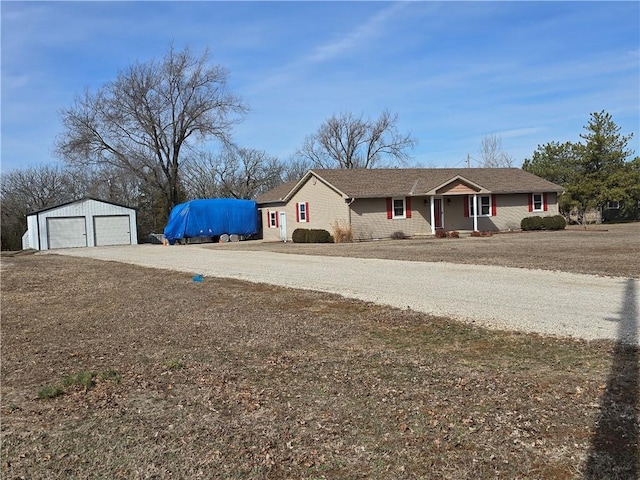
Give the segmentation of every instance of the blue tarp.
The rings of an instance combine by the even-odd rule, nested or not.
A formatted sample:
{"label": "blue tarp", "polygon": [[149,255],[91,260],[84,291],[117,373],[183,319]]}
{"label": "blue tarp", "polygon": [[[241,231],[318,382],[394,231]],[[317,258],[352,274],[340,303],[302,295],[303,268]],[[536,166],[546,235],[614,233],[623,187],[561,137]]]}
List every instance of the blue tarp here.
{"label": "blue tarp", "polygon": [[167,225],[164,230],[164,236],[171,243],[178,239],[194,237],[213,237],[225,234],[232,235],[232,234],[248,236],[258,233],[258,216],[257,205],[254,200],[245,200],[222,198],[215,199],[199,199],[176,205],[171,211]]}

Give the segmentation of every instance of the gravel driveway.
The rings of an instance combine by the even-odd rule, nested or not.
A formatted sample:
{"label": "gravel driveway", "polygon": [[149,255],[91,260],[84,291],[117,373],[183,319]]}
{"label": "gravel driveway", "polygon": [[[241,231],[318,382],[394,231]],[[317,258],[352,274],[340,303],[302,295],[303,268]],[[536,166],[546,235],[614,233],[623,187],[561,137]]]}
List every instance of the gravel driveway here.
{"label": "gravel driveway", "polygon": [[204,248],[198,245],[180,246],[135,245],[56,250],[49,253],[116,261],[144,266],[205,275],[205,281],[221,281],[206,277],[224,277],[296,288],[335,293],[348,297],[457,319],[496,328],[565,336],[587,339],[611,339],[638,344],[638,323],[640,296],[638,280],[502,267],[319,256],[293,255],[269,252],[233,251],[222,248]]}

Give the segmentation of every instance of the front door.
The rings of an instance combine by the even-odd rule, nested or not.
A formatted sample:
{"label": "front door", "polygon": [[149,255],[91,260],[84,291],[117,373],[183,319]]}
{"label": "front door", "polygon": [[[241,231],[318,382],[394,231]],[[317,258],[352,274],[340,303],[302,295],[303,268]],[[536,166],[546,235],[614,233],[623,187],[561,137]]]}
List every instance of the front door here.
{"label": "front door", "polygon": [[443,218],[442,203],[442,199],[440,198],[435,198],[434,201],[434,219],[435,229],[442,229],[443,227]]}
{"label": "front door", "polygon": [[279,218],[280,240],[286,243],[287,239],[286,216],[285,212],[279,212]]}

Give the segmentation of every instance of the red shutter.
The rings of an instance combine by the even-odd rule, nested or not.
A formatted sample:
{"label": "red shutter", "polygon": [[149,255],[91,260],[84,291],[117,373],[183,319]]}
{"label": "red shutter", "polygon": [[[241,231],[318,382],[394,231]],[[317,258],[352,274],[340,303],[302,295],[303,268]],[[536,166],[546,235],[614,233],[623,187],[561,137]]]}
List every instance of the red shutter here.
{"label": "red shutter", "polygon": [[531,193],[530,195],[529,193],[528,204],[528,208],[529,212],[532,212],[533,210],[533,193]]}
{"label": "red shutter", "polygon": [[470,216],[469,201],[469,195],[465,195],[463,196],[464,208],[464,217],[468,217]]}
{"label": "red shutter", "polygon": [[276,210],[275,215],[275,227],[278,228],[279,226],[279,214]]}
{"label": "red shutter", "polygon": [[296,217],[296,222],[298,222],[300,221],[299,216],[299,203],[295,203]]}
{"label": "red shutter", "polygon": [[406,203],[406,218],[411,218],[412,213],[411,210],[411,199],[410,197],[406,197],[405,201]]}
{"label": "red shutter", "polygon": [[392,205],[392,201],[391,197],[387,197],[386,201],[387,205],[387,219],[391,219],[393,218]]}
{"label": "red shutter", "polygon": [[547,195],[547,193],[543,193],[543,210],[546,211],[548,210]]}
{"label": "red shutter", "polygon": [[491,214],[492,216],[496,216],[497,210],[496,200],[497,196],[496,194],[492,194],[491,197],[492,210]]}
{"label": "red shutter", "polygon": [[305,204],[306,222],[308,222],[310,221],[309,212],[309,204],[307,201]]}

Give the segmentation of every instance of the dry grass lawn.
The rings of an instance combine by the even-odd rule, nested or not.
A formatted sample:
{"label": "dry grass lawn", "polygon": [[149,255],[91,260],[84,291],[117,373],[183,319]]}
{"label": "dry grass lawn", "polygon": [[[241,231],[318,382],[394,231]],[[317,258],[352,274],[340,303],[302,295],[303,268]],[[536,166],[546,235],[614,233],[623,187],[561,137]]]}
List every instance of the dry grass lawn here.
{"label": "dry grass lawn", "polygon": [[219,248],[261,250],[297,254],[308,254],[436,262],[449,262],[482,265],[495,265],[625,277],[640,278],[640,223],[589,226],[586,230],[580,227],[571,227],[562,231],[548,232],[544,231],[530,232],[498,233],[492,236],[475,238],[464,236],[458,239],[438,239],[434,238],[378,241],[340,244],[302,244],[274,242],[244,242],[209,245],[212,248]]}
{"label": "dry grass lawn", "polygon": [[[55,255],[2,256],[1,388],[1,478],[153,478],[352,479],[356,478],[501,479],[635,479],[640,474],[638,372],[638,349],[609,342],[590,342],[485,330],[406,310],[402,311],[326,294],[209,278],[198,284],[185,274]],[[613,274],[606,265],[635,278],[624,264],[637,265],[638,259],[626,257],[625,244],[632,253],[639,248],[625,232],[574,233],[604,241],[580,244],[582,269],[594,265],[594,273]],[[426,242],[444,254],[470,242],[491,246],[483,251],[517,251],[517,245],[498,249],[495,242],[529,236],[513,234],[481,239],[385,242],[386,246],[414,248],[413,242]],[[333,247],[360,249],[383,247],[383,242]],[[516,254],[488,255],[512,263]],[[587,252],[608,258],[608,262],[590,261]],[[290,252],[303,245],[281,245]]]}

